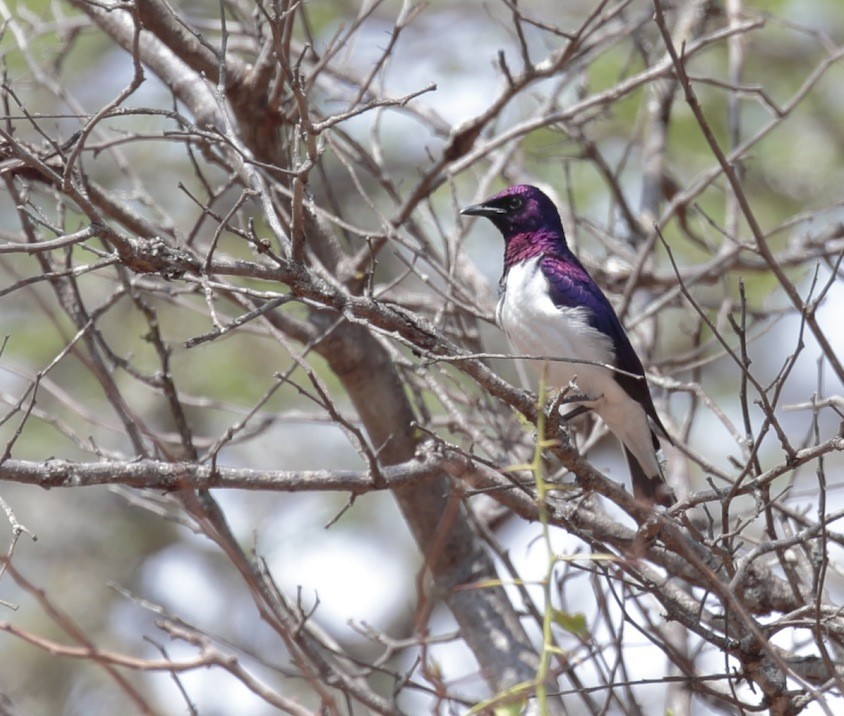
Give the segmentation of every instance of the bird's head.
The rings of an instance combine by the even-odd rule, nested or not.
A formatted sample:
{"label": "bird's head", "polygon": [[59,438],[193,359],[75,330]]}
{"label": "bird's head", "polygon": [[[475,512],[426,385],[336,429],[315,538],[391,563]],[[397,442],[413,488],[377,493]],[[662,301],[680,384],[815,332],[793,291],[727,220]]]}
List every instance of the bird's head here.
{"label": "bird's head", "polygon": [[518,235],[542,234],[555,233],[559,240],[563,240],[563,231],[559,214],[551,199],[536,187],[529,185],[514,185],[498,193],[481,203],[464,208],[460,214],[475,216],[483,216],[491,220],[503,235],[506,242]]}

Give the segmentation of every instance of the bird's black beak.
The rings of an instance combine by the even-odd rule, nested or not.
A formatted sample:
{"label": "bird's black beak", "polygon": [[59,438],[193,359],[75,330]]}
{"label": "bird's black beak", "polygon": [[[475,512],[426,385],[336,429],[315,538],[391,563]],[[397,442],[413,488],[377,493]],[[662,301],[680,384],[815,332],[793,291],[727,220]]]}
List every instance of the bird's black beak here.
{"label": "bird's black beak", "polygon": [[461,210],[459,214],[464,215],[492,217],[507,214],[506,209],[486,204],[474,204],[476,205],[471,205]]}

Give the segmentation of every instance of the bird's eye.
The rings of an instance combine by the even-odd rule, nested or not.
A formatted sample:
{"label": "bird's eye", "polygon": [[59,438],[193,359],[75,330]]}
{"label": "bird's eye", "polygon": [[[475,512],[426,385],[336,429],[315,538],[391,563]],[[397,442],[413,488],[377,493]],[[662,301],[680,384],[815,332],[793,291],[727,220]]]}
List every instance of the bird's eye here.
{"label": "bird's eye", "polygon": [[517,210],[523,207],[524,203],[524,199],[519,196],[514,196],[509,199],[508,204],[508,208],[511,210]]}

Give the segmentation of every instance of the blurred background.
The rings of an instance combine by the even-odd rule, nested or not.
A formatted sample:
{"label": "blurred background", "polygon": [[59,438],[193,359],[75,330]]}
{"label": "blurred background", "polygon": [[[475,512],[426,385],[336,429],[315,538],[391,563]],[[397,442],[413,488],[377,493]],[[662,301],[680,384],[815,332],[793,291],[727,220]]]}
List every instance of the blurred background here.
{"label": "blurred background", "polygon": [[[764,259],[698,121],[667,72],[647,73],[666,58],[651,2],[330,2],[276,5],[243,1],[225,4],[227,51],[249,66],[272,39],[265,13],[293,12],[292,41],[315,123],[371,104],[323,131],[305,193],[348,255],[387,238],[368,279],[373,295],[418,311],[467,349],[503,354],[509,349],[493,318],[502,254],[501,238],[489,226],[459,218],[458,210],[514,182],[537,183],[559,203],[571,246],[615,302],[649,369],[659,411],[682,447],[666,447],[669,476],[681,493],[723,486],[755,458],[762,472],[785,462],[785,451],[752,384],[742,400],[740,370],[701,313],[739,356],[742,346],[729,320],[745,321],[747,362],[795,449],[823,443],[839,432],[842,386],[829,355],[844,356],[844,287],[834,276],[840,270],[844,141],[844,21],[837,0],[699,3],[699,16],[666,6],[677,47],[696,48],[686,67],[708,124],[732,164],[774,256],[805,302],[825,295],[814,315],[829,344],[826,353]],[[107,262],[110,247],[93,239],[45,254],[13,250],[36,235],[44,241],[84,229],[87,219],[67,192],[11,166],[23,147],[45,162],[99,111],[118,101],[85,138],[77,170],[172,245],[231,261],[263,259],[246,235],[268,236],[272,251],[280,252],[259,196],[243,196],[243,183],[215,142],[201,143],[194,116],[154,68],[124,97],[137,69],[131,55],[99,28],[79,2],[0,3],[5,189],[0,195],[1,443],[14,460],[130,461],[138,457],[126,420],[158,460],[186,459],[161,381],[161,344],[199,455],[213,451],[219,466],[273,471],[366,469],[355,440],[315,397],[301,360],[313,371],[352,426],[360,423],[343,389],[322,360],[257,320],[193,347],[185,344],[244,312],[224,300],[221,282],[126,273]],[[318,703],[308,682],[299,677],[230,560],[165,491],[106,485],[49,489],[10,480],[0,483],[2,504],[27,531],[14,538],[11,519],[2,530],[13,564],[33,589],[0,575],[0,623],[66,645],[69,621],[101,650],[151,660],[189,661],[203,649],[159,628],[162,619],[184,623],[241,660],[256,678],[314,710]],[[230,489],[213,491],[239,544],[261,556],[280,590],[305,610],[353,658],[369,665],[384,652],[384,636],[412,641],[422,557],[390,492],[299,492]],[[103,669],[7,631],[0,634],[0,691],[18,714],[108,714],[138,707]],[[418,649],[398,647],[385,663],[429,686],[403,690],[395,703],[404,713],[459,712],[491,694],[448,609],[437,603],[427,628],[436,640],[423,656],[447,686],[445,699],[417,670]],[[125,677],[159,713],[270,714],[278,709],[230,672],[186,668],[181,673],[130,668]],[[465,376],[441,365],[429,369],[444,388],[427,392],[409,377],[424,427],[466,449],[487,453],[444,403],[450,394],[466,401],[453,409],[493,442],[505,439],[483,423],[490,399]],[[832,452],[776,479],[770,491],[796,514],[818,519],[819,469],[825,474],[826,515],[842,508],[841,454]],[[621,606],[596,604],[591,573],[567,568],[558,608],[586,615],[592,647],[570,636],[572,654],[599,651]],[[549,556],[538,525],[507,516],[494,525],[515,573],[530,585],[546,575]],[[126,409],[120,420],[85,341],[50,273],[76,276],[72,289],[93,318],[102,361]],[[662,679],[666,657],[633,629],[625,637],[629,681]],[[217,3],[171,3],[199,40],[219,49],[224,36]],[[617,444],[585,428],[581,443],[593,465],[621,483],[627,475]],[[729,519],[749,548],[764,541],[764,511],[750,494],[736,501]],[[829,543],[826,589],[830,605],[841,604],[840,546]],[[280,297],[286,286],[249,277],[236,280],[242,296]],[[665,710],[666,686],[649,684],[635,690],[640,708]],[[306,138],[291,126],[282,146],[294,166],[307,160]],[[700,642],[695,656],[698,672],[725,670],[724,655]],[[530,374],[507,359],[489,361],[513,385],[532,385]],[[400,340],[389,347],[404,375],[425,367]],[[511,432],[513,463],[530,457],[531,427]],[[559,554],[583,550],[583,542],[557,528],[551,544]],[[455,152],[454,137],[488,112],[464,153]],[[476,321],[474,333],[449,312],[457,295]],[[814,650],[811,637],[782,634],[784,648]],[[278,312],[303,321],[313,306],[292,302]],[[666,244],[697,307],[681,294]],[[396,687],[387,675],[370,678],[383,694]],[[155,342],[143,303],[154,311],[161,343]],[[709,714],[714,702],[701,697],[690,712]],[[673,95],[661,124],[654,119],[667,91]],[[581,678],[601,682],[600,668],[585,665]],[[744,425],[760,440],[750,459]],[[293,117],[294,99],[283,97],[281,115]],[[228,215],[241,233],[218,226]],[[618,702],[608,702],[609,713],[627,712]],[[419,93],[404,104],[377,104]]]}

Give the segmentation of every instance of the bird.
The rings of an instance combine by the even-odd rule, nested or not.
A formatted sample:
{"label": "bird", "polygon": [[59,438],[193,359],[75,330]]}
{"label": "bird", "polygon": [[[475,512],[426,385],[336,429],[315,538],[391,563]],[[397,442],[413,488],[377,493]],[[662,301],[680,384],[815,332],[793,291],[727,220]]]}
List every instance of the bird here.
{"label": "bird", "polygon": [[461,215],[487,217],[502,234],[504,241],[504,261],[496,319],[518,353],[535,358],[540,365],[539,357],[568,359],[564,361],[548,361],[544,368],[547,386],[563,390],[573,381],[577,388],[579,407],[564,417],[568,418],[585,410],[593,410],[622,444],[629,467],[634,498],[650,505],[669,507],[677,501],[662,472],[657,434],[672,442],[655,409],[642,365],[612,305],[567,244],[559,212],[551,199],[535,186],[522,184],[509,187],[478,204],[462,208]]}

